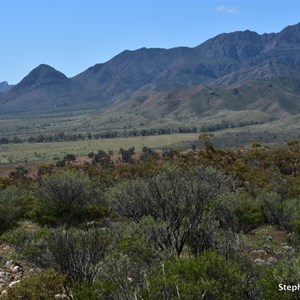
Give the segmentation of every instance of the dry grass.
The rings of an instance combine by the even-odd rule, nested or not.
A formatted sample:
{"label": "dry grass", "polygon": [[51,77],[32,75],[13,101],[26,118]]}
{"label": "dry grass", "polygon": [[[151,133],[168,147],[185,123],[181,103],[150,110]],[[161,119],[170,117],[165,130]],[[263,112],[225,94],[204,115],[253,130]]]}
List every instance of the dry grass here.
{"label": "dry grass", "polygon": [[198,134],[196,133],[188,134],[179,134],[165,135],[141,137],[117,138],[106,139],[63,142],[37,143],[28,143],[16,144],[0,145],[0,164],[8,164],[18,162],[33,162],[48,161],[54,158],[63,158],[68,153],[74,154],[77,156],[83,156],[88,154],[89,152],[101,150],[107,151],[111,150],[115,152],[122,148],[127,149],[134,146],[137,151],[139,151],[145,146],[153,148],[157,148],[168,147],[174,144],[179,144],[183,142],[193,141],[198,139]]}

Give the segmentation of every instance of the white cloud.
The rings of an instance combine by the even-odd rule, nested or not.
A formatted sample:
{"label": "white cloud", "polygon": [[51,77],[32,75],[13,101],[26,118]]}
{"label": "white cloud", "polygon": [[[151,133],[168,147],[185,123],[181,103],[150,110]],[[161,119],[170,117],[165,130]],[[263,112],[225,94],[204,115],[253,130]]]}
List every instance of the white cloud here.
{"label": "white cloud", "polygon": [[225,6],[221,5],[222,6],[218,6],[216,9],[216,11],[221,13],[236,14],[238,13],[238,10],[234,7],[229,6]]}

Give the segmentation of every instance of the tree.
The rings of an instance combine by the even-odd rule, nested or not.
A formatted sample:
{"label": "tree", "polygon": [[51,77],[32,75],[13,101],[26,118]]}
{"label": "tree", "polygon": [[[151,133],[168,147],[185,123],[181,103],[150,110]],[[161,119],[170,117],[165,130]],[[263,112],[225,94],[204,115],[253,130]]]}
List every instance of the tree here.
{"label": "tree", "polygon": [[70,164],[70,163],[75,161],[76,160],[76,156],[73,154],[67,154],[64,158],[64,160],[68,163],[66,164]]}
{"label": "tree", "polygon": [[121,158],[123,163],[132,163],[133,161],[132,156],[135,152],[134,153],[135,149],[136,148],[132,147],[127,150],[126,150],[122,148],[120,148],[119,153],[121,154]]}
{"label": "tree", "polygon": [[213,145],[211,141],[210,142],[210,137],[214,137],[214,134],[210,133],[203,133],[199,135],[199,138],[203,143],[207,152],[215,152],[214,146]]}
{"label": "tree", "polygon": [[94,162],[92,163],[97,163],[101,165],[103,167],[107,167],[113,164],[112,160],[111,159],[110,155],[108,155],[105,151],[101,150],[99,150],[97,154],[95,154],[92,161]]}

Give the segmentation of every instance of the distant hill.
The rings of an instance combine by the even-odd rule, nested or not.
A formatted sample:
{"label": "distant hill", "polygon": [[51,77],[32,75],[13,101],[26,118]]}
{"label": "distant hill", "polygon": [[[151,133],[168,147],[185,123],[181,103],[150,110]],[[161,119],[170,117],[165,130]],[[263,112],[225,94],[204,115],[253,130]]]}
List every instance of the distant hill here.
{"label": "distant hill", "polygon": [[[300,77],[300,23],[293,26],[288,26],[280,32],[260,35],[249,30],[221,34],[193,48],[181,47],[170,49],[148,49],[144,48],[133,51],[124,51],[104,64],[97,64],[72,78],[68,78],[60,72],[47,65],[41,65],[29,73],[22,81],[5,93],[0,93],[0,113],[35,111],[73,110],[83,108],[97,108],[130,107],[133,100],[139,97],[147,97],[151,94],[162,95],[157,101],[162,103],[167,93],[172,101],[176,102],[172,96],[173,91],[178,96],[180,90],[184,90],[201,85],[207,88],[198,88],[197,97],[203,99],[197,102],[188,98],[184,99],[187,107],[189,102],[195,113],[213,109],[224,109],[231,105],[236,109],[252,107],[278,115],[295,112],[291,107],[292,103],[298,107],[298,95],[295,90],[290,91],[290,98],[287,91],[283,98],[279,97],[277,92],[285,91],[284,82],[292,83]],[[271,97],[266,94],[264,88],[257,95],[260,84],[259,80],[265,78],[277,78],[279,86],[283,86],[283,91],[279,90],[275,83],[269,88]],[[235,85],[241,85],[254,81],[257,87],[249,88],[252,92],[239,90],[235,95],[233,91]],[[207,97],[208,86],[219,96]],[[209,106],[203,105],[207,98],[212,99]],[[268,110],[262,103],[272,102]],[[168,111],[168,106],[165,101],[162,105]],[[282,98],[287,103],[283,105]],[[230,101],[234,103],[229,105]]]}
{"label": "distant hill", "polygon": [[8,91],[12,86],[10,85],[5,81],[1,82],[0,83],[0,93],[3,92]]}
{"label": "distant hill", "polygon": [[52,111],[69,110],[75,110],[79,104],[80,107],[86,107],[88,98],[86,95],[89,91],[86,91],[62,73],[47,65],[42,64],[33,70],[23,79],[18,84],[14,86],[7,92],[0,95],[0,107],[2,111],[7,113],[14,112],[43,111],[42,112]]}

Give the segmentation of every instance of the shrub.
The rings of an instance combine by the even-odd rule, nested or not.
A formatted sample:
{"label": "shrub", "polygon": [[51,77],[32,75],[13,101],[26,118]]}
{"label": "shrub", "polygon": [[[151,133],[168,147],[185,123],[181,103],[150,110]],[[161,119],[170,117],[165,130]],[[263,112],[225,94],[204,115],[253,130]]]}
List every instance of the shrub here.
{"label": "shrub", "polygon": [[222,228],[226,229],[230,229],[236,232],[242,232],[246,233],[257,227],[263,223],[263,216],[260,205],[258,202],[248,195],[236,193],[228,193],[220,196],[215,202],[215,208],[216,214]]}
{"label": "shrub", "polygon": [[81,173],[67,172],[42,177],[37,194],[39,201],[36,206],[36,210],[32,217],[41,224],[46,224],[54,226],[65,224],[69,226],[91,220],[99,219],[108,214],[104,202],[101,191],[93,189],[91,181],[87,175]]}
{"label": "shrub", "polygon": [[298,258],[291,262],[287,261],[283,261],[272,267],[264,268],[261,272],[261,278],[259,284],[261,291],[261,299],[278,299],[285,300],[300,299],[300,291],[290,292],[292,291],[279,291],[279,284],[291,285],[299,283],[300,271],[300,259]]}
{"label": "shrub", "polygon": [[84,282],[80,283],[74,283],[72,286],[72,292],[73,298],[71,299],[78,300],[91,300],[98,299],[100,300],[111,299],[109,298],[100,297],[102,296],[100,291],[103,290],[103,285],[97,282],[90,284],[92,283],[87,282]]}
{"label": "shrub", "polygon": [[7,289],[7,294],[1,296],[1,299],[10,300],[14,300],[18,299],[23,300],[33,300],[50,299],[54,299],[56,294],[59,294],[63,292],[63,284],[65,276],[61,275],[57,273],[52,269],[48,269],[43,271],[32,274],[28,277],[23,278],[20,282],[16,284],[11,288]]}
{"label": "shrub", "polygon": [[29,231],[21,227],[14,228],[16,229],[8,231],[1,236],[1,241],[3,241],[14,247],[19,258],[25,258],[35,264],[41,267],[45,266],[43,259],[43,254],[45,250],[46,242],[45,240],[48,233],[48,229],[46,228],[36,229]]}
{"label": "shrub", "polygon": [[93,283],[99,275],[102,268],[102,261],[108,250],[112,242],[112,236],[102,229],[89,229],[85,231],[73,228],[68,230],[62,229],[53,229],[47,237],[45,246],[46,250],[44,257],[48,264],[61,273],[66,275],[67,282],[70,284],[74,282],[86,282]]}
{"label": "shrub", "polygon": [[[155,252],[144,242],[143,237],[140,237],[138,230],[129,230],[127,234],[119,240],[117,242],[114,247],[105,258],[104,263],[104,269],[98,281],[94,287],[98,289],[98,299],[135,299],[136,292],[142,288],[144,283],[144,277],[148,270],[160,260],[162,256]],[[132,236],[128,236],[131,232]],[[135,229],[137,229],[135,224]]]}
{"label": "shrub", "polygon": [[208,205],[209,201],[214,197],[225,191],[229,184],[229,179],[223,174],[212,169],[207,169],[200,167],[188,172],[174,166],[167,166],[165,170],[159,174],[151,178],[134,180],[121,185],[115,189],[113,197],[116,210],[121,215],[130,219],[139,224],[147,217],[146,224],[150,229],[152,240],[160,250],[169,249],[174,250],[179,256],[182,251],[184,246],[195,230],[200,230],[201,225],[207,213]]}
{"label": "shrub", "polygon": [[199,299],[243,299],[243,282],[245,277],[238,264],[231,261],[227,261],[222,257],[213,252],[208,252],[193,259],[180,259],[180,261],[163,263],[151,273],[147,281],[146,288],[142,289],[141,296],[145,299],[184,299],[188,300]]}
{"label": "shrub", "polygon": [[22,192],[17,188],[12,186],[4,190],[0,191],[0,234],[16,225],[18,220],[24,216],[26,209],[26,203],[24,203],[25,197],[22,196]]}
{"label": "shrub", "polygon": [[93,153],[95,152],[89,152],[87,156],[90,158],[93,158],[95,154]]}
{"label": "shrub", "polygon": [[296,226],[296,220],[300,217],[299,213],[300,209],[300,199],[294,198],[296,199],[291,199],[281,200],[278,195],[274,193],[268,194],[263,194],[259,196],[261,202],[263,207],[263,212],[266,218],[270,224],[277,226],[288,232],[292,232],[294,227]]}

